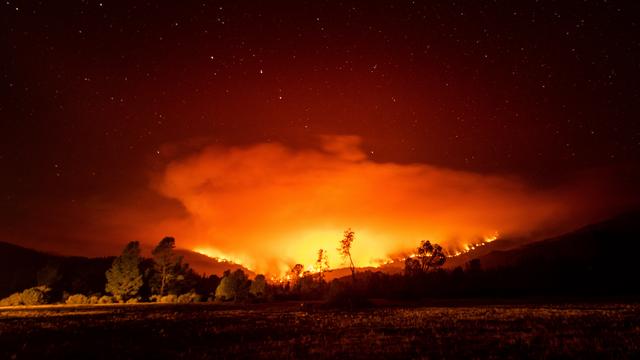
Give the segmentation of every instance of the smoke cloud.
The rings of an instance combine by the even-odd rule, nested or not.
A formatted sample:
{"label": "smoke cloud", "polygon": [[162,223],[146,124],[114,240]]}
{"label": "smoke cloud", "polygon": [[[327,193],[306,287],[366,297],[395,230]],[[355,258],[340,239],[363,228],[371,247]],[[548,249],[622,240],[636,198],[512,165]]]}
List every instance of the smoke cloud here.
{"label": "smoke cloud", "polygon": [[318,249],[328,249],[332,268],[343,265],[336,248],[344,230],[351,227],[357,235],[351,252],[357,266],[374,265],[392,255],[410,251],[422,239],[428,239],[453,252],[497,232],[501,236],[527,236],[542,230],[559,231],[583,224],[606,206],[596,198],[605,196],[597,184],[583,181],[552,189],[535,189],[514,177],[458,171],[422,164],[381,163],[372,161],[361,148],[361,138],[353,136],[323,136],[318,146],[304,149],[292,148],[277,143],[264,143],[241,147],[207,147],[188,156],[172,161],[155,180],[154,187],[163,196],[179,201],[187,212],[184,218],[172,223],[170,231],[177,236],[179,245],[205,253],[238,261],[258,272],[277,274],[287,270],[293,263],[313,264]]}

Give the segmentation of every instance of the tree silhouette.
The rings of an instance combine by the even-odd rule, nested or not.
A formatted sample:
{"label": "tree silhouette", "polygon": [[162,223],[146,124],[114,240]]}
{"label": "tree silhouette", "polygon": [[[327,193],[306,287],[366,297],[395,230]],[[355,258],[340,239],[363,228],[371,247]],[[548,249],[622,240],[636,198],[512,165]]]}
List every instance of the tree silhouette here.
{"label": "tree silhouette", "polygon": [[22,303],[25,305],[39,305],[47,303],[47,293],[51,290],[46,286],[39,286],[24,290],[21,295]]}
{"label": "tree silhouette", "polygon": [[409,275],[413,275],[421,273],[427,273],[430,268],[436,268],[441,266],[446,262],[446,257],[441,246],[437,244],[432,245],[430,241],[426,240],[423,240],[417,250],[415,257],[409,257],[405,259],[405,272]]}
{"label": "tree silhouette", "polygon": [[291,273],[293,278],[297,280],[297,279],[301,277],[304,270],[304,266],[301,264],[295,264],[291,269]]}
{"label": "tree silhouette", "polygon": [[37,272],[37,285],[42,285],[47,286],[51,288],[55,288],[62,278],[62,274],[60,270],[60,265],[57,263],[49,262],[42,268]]}
{"label": "tree silhouette", "polygon": [[301,264],[295,264],[290,270],[289,274],[291,286],[291,290],[298,292],[300,291],[301,284],[301,280],[303,276],[304,270],[304,266]]}
{"label": "tree silhouette", "polygon": [[215,291],[215,298],[222,301],[231,300],[235,295],[233,280],[230,275],[230,271],[226,270],[218,286]]}
{"label": "tree silhouette", "polygon": [[482,267],[480,259],[475,258],[471,260],[465,264],[465,271],[469,272],[470,273],[477,273],[482,271]]}
{"label": "tree silhouette", "polygon": [[407,257],[405,260],[405,275],[410,276],[415,276],[421,273],[422,272],[421,267],[419,260],[416,259],[411,257]]}
{"label": "tree silhouette", "polygon": [[355,233],[349,228],[344,231],[344,236],[340,243],[340,247],[337,249],[343,258],[348,258],[353,281],[355,282],[355,266],[353,262],[352,257],[350,252],[352,244],[354,240]]}
{"label": "tree silhouette", "polygon": [[246,299],[249,289],[249,282],[247,276],[241,269],[238,269],[232,273],[229,270],[225,271],[224,276],[222,279],[215,292],[215,298],[222,301],[229,300],[233,300],[237,301]]}
{"label": "tree silhouette", "polygon": [[175,240],[172,236],[163,238],[152,252],[154,263],[154,268],[160,283],[159,290],[159,295],[164,295],[166,289],[176,280],[179,270],[181,270],[181,265],[182,257],[176,255],[174,251],[175,245]]}
{"label": "tree silhouette", "polygon": [[138,241],[133,241],[126,245],[121,255],[114,260],[110,269],[106,273],[107,282],[105,290],[113,295],[118,299],[124,299],[136,296],[143,283],[142,275],[139,268],[140,260],[140,250]]}
{"label": "tree silhouette", "polygon": [[323,249],[319,249],[318,252],[318,256],[316,262],[316,269],[318,273],[318,278],[320,282],[324,282],[324,272],[328,270],[329,268],[329,263],[327,251]]}
{"label": "tree silhouette", "polygon": [[266,280],[265,276],[261,274],[258,274],[252,282],[249,291],[250,294],[257,298],[262,298],[265,296],[266,292],[266,286],[267,288]]}

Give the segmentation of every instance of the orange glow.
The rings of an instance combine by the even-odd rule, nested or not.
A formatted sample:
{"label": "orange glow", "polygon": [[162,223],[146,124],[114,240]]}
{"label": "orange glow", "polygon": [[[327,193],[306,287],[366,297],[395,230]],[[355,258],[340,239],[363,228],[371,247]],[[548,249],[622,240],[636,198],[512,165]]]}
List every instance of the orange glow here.
{"label": "orange glow", "polygon": [[197,247],[192,249],[192,251],[202,254],[214,259],[221,261],[232,262],[238,264],[245,264],[245,262],[239,258],[227,255],[213,248]]}
{"label": "orange glow", "polygon": [[461,255],[480,247],[485,246],[485,245],[498,239],[498,232],[494,232],[492,235],[484,237],[480,242],[465,244],[462,248],[462,250],[456,250],[449,254],[448,257],[452,257]]}
{"label": "orange glow", "polygon": [[157,178],[154,186],[164,196],[177,200],[186,209],[186,216],[170,221],[165,231],[176,236],[180,245],[210,256],[240,263],[257,272],[280,277],[298,262],[311,272],[318,249],[327,249],[331,269],[345,266],[336,249],[345,229],[350,227],[356,232],[351,254],[357,267],[379,266],[410,252],[424,239],[440,244],[450,256],[466,252],[496,239],[499,235],[525,235],[535,230],[567,228],[582,223],[589,213],[584,194],[598,192],[588,185],[572,184],[562,189],[534,190],[515,178],[458,171],[422,164],[378,163],[369,159],[361,147],[361,139],[353,136],[323,137],[317,148],[295,149],[272,143],[233,148],[207,147],[197,153],[171,162]]}

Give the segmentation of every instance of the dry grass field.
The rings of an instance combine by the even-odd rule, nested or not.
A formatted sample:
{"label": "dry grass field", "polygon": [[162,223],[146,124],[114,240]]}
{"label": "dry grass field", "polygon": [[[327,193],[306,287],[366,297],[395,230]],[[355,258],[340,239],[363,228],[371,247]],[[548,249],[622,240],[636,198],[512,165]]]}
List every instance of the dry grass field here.
{"label": "dry grass field", "polygon": [[638,358],[640,354],[640,304],[504,305],[481,305],[410,307],[395,306],[379,307],[358,311],[325,310],[289,304],[232,306],[209,304],[175,305],[153,304],[89,306],[57,306],[26,308],[0,309],[0,359],[40,358],[186,358],[191,359],[216,358],[496,358]]}

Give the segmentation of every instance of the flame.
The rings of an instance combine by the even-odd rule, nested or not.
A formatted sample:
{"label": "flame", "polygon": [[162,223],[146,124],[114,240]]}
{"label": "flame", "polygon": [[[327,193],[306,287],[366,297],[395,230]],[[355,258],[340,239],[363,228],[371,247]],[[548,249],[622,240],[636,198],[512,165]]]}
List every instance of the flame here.
{"label": "flame", "polygon": [[[490,235],[483,237],[481,241],[473,243],[465,244],[462,247],[462,249],[458,249],[451,251],[445,253],[447,258],[451,258],[459,256],[484,246],[498,239],[499,237],[499,231],[495,231]],[[380,267],[389,264],[403,261],[407,258],[414,258],[418,256],[418,253],[409,253],[406,255],[401,257],[393,258],[389,257],[385,259],[380,259],[377,266],[373,267]]]}
{"label": "flame", "polygon": [[245,265],[244,261],[237,257],[228,255],[214,248],[208,247],[197,247],[192,249],[193,251],[206,256],[217,260],[223,262],[231,262],[240,265]]}
{"label": "flame", "polygon": [[489,243],[494,241],[498,239],[499,235],[498,231],[495,231],[492,235],[488,236],[487,235],[484,239],[485,243]]}
{"label": "flame", "polygon": [[453,257],[462,255],[479,248],[485,246],[490,243],[498,239],[499,237],[499,231],[495,231],[490,235],[483,237],[481,241],[473,243],[470,243],[463,245],[462,249],[455,250],[447,255],[447,257]]}

